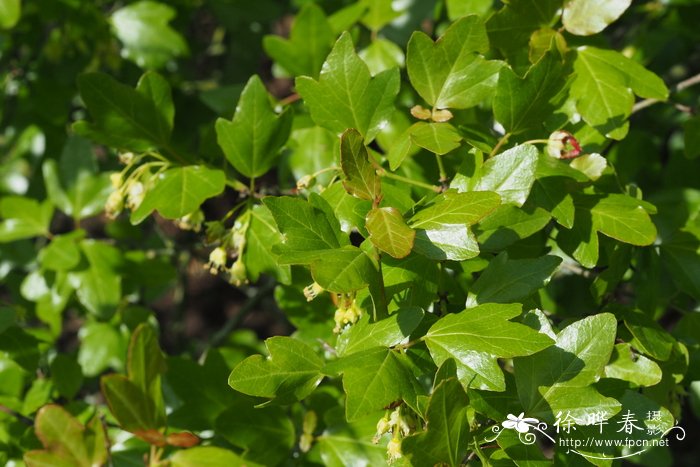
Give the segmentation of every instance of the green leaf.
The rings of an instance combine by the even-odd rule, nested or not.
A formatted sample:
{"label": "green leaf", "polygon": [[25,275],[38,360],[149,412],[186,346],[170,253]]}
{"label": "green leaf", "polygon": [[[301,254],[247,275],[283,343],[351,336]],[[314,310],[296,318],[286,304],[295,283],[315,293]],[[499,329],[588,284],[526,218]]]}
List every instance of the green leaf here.
{"label": "green leaf", "polygon": [[[219,351],[210,349],[207,353],[203,362],[198,362],[184,356],[180,357],[168,357],[167,362],[167,371],[165,375],[167,387],[171,389],[182,404],[168,415],[168,425],[193,430],[211,429],[219,415],[225,410],[239,397],[226,382],[231,370]],[[193,381],[207,381],[211,384],[192,384]]]}
{"label": "green leaf", "polygon": [[54,385],[61,396],[71,399],[76,395],[82,386],[83,380],[83,375],[80,366],[75,359],[65,354],[58,354],[51,362],[50,368],[51,376]]}
{"label": "green leaf", "polygon": [[508,321],[521,314],[522,306],[518,304],[485,304],[454,314],[447,315],[436,322],[424,337],[434,361],[440,365],[449,358],[453,358],[457,364],[457,375],[464,386],[495,391],[505,391],[505,382],[496,360],[498,358],[509,358],[520,355],[529,355],[548,347],[553,343],[551,338],[524,325]]}
{"label": "green leaf", "polygon": [[336,346],[336,350],[340,356],[347,355],[374,347],[392,347],[406,341],[411,333],[418,327],[424,316],[424,312],[418,307],[401,308],[386,318],[374,323],[370,324],[369,315],[364,315],[360,320],[339,336]]}
{"label": "green leaf", "polygon": [[653,320],[641,312],[635,311],[625,312],[624,319],[625,325],[634,338],[632,342],[634,348],[660,361],[668,360],[670,356],[675,342],[672,336]]}
{"label": "green leaf", "polygon": [[399,400],[404,400],[411,406],[415,406],[416,397],[422,390],[411,371],[405,362],[405,356],[384,347],[378,347],[354,353],[329,363],[323,371],[327,374],[343,373],[343,387],[347,396],[346,401],[346,418],[350,423],[372,413],[380,414],[382,409]]}
{"label": "green leaf", "polygon": [[80,95],[95,123],[83,121],[76,122],[73,126],[76,133],[109,146],[136,151],[144,151],[156,146],[163,148],[168,146],[171,131],[163,111],[159,109],[160,102],[155,101],[144,92],[140,92],[118,82],[109,75],[101,73],[89,73],[78,76],[78,86]]}
{"label": "green leaf", "polygon": [[631,113],[634,100],[633,93],[641,97],[665,100],[668,96],[668,89],[660,78],[636,62],[615,51],[586,46],[578,47],[574,64],[575,78],[571,86],[570,94],[576,103],[576,108],[585,122],[592,126],[602,135],[615,139],[621,139],[626,135],[628,126],[627,119]]}
{"label": "green leaf", "polygon": [[631,0],[571,0],[566,3],[563,12],[562,19],[564,27],[570,33],[581,36],[593,35],[602,31],[610,24],[618,19],[627,9],[631,4]]}
{"label": "green leaf", "polygon": [[108,324],[93,322],[87,324],[82,327],[79,334],[80,342],[80,348],[78,354],[78,361],[82,369],[83,374],[88,377],[93,377],[98,375],[106,369],[110,367],[117,370],[122,369],[124,365],[123,360],[127,352],[127,341],[118,331]]}
{"label": "green leaf", "polygon": [[99,417],[95,417],[87,428],[82,425],[62,407],[55,405],[45,405],[37,414],[35,422],[35,431],[45,450],[28,451],[23,458],[28,467],[52,465],[53,466],[66,466],[89,467],[96,465],[103,465],[107,460],[108,456],[105,431]]}
{"label": "green leaf", "polygon": [[127,370],[128,378],[139,388],[143,395],[152,401],[156,410],[156,415],[162,417],[157,421],[164,423],[165,411],[161,389],[161,375],[166,371],[165,359],[158,342],[158,337],[151,324],[141,323],[132,334],[129,349],[127,363]]}
{"label": "green leaf", "polygon": [[513,205],[503,205],[484,218],[474,229],[475,233],[483,251],[498,252],[520,240],[528,237],[540,231],[548,224],[551,217],[543,208],[519,208]]}
{"label": "green leaf", "polygon": [[558,53],[549,52],[529,69],[522,79],[509,67],[503,67],[500,72],[493,103],[494,118],[510,133],[515,134],[530,129],[541,128],[542,122],[556,110],[566,96],[565,92],[567,84],[568,72],[562,59]]}
{"label": "green leaf", "polygon": [[381,195],[381,178],[377,175],[375,166],[373,165],[366,147],[365,147],[362,136],[354,129],[350,129],[341,134],[340,151],[340,158],[342,171],[345,177],[343,185],[348,193],[361,199],[372,200],[378,199]]}
{"label": "green leaf", "polygon": [[438,196],[430,206],[419,211],[411,218],[409,222],[413,228],[428,229],[436,229],[446,224],[455,224],[474,225],[496,209],[500,204],[500,196],[494,192],[484,191],[472,191],[464,193],[458,193],[451,190]]}
{"label": "green leaf", "polygon": [[250,211],[250,224],[246,232],[246,243],[243,255],[243,259],[250,282],[257,282],[261,273],[269,273],[282,283],[287,284],[291,282],[291,272],[289,266],[277,264],[276,257],[271,249],[282,242],[283,238],[276,227],[274,219],[269,209],[264,205],[255,205]]}
{"label": "green leaf", "polygon": [[370,235],[369,239],[379,249],[393,257],[398,259],[406,257],[410,253],[414,243],[416,232],[407,225],[399,211],[393,207],[373,208],[367,216],[366,227]]}
{"label": "green leaf", "polygon": [[468,16],[455,21],[435,43],[423,32],[414,32],[408,44],[406,63],[409,77],[414,88],[427,103],[438,109],[453,108],[458,109],[472,107],[486,99],[492,94],[502,62],[498,61],[488,61],[478,54],[489,50],[489,43],[483,21],[476,16]]}
{"label": "green leaf", "polygon": [[123,375],[111,374],[102,377],[100,381],[102,392],[109,406],[110,410],[119,423],[120,427],[125,430],[139,435],[152,430],[157,430],[163,427],[164,418],[159,412],[154,403],[136,384]]}
{"label": "green leaf", "polygon": [[122,56],[133,61],[142,68],[161,68],[174,58],[188,54],[187,44],[182,36],[167,24],[175,17],[176,12],[173,8],[165,4],[148,0],[143,0],[118,9],[112,14],[111,21],[116,35],[123,44]]}
{"label": "green leaf", "polygon": [[107,320],[114,314],[121,300],[121,277],[117,270],[121,261],[121,254],[116,248],[103,242],[92,240],[84,240],[81,244],[82,251],[87,259],[88,265],[86,269],[70,273],[70,277],[76,292],[78,300],[92,314],[99,319]]}
{"label": "green leaf", "polygon": [[237,171],[249,178],[256,178],[264,174],[274,166],[278,158],[280,150],[288,140],[293,118],[289,108],[280,114],[276,113],[270,101],[270,97],[264,85],[258,76],[254,75],[249,80],[241,95],[232,122],[219,118],[216,123],[217,140],[228,160]]}
{"label": "green leaf", "polygon": [[361,21],[365,26],[374,31],[378,31],[387,24],[402,15],[398,5],[395,6],[393,0],[365,0],[368,10],[362,18]]}
{"label": "green leaf", "polygon": [[325,290],[336,293],[351,293],[366,287],[376,276],[376,270],[371,260],[363,250],[353,246],[346,246],[341,248],[324,252],[311,262],[311,273],[314,280]]}
{"label": "green leaf", "polygon": [[0,224],[0,243],[4,243],[42,235],[46,236],[50,235],[49,228],[50,222],[54,212],[53,207],[50,203],[46,201],[42,203],[32,199],[18,196],[10,196],[0,199],[0,217],[4,218]]}
{"label": "green leaf", "polygon": [[291,27],[291,32],[288,40],[272,35],[268,35],[263,38],[263,46],[266,53],[292,76],[299,76],[304,75],[316,78],[319,74],[321,67],[335,40],[335,35],[322,9],[316,3],[310,3],[305,5],[295,17]]}
{"label": "green leaf", "polygon": [[398,93],[401,78],[397,69],[386,70],[372,78],[367,65],[356,55],[350,34],[346,32],[341,35],[325,62],[318,81],[308,77],[298,77],[296,81],[296,89],[310,109],[312,119],[319,125],[339,134],[349,128],[355,128],[363,135],[365,142],[372,141],[394,111],[393,101]]}
{"label": "green leaf", "polygon": [[[294,424],[284,409],[276,406],[260,407],[254,407],[251,399],[238,397],[232,406],[225,411],[217,418],[215,426],[216,433],[234,445],[243,449],[247,458],[264,465],[278,465],[290,457],[292,448],[296,440]],[[251,426],[255,426],[255,430],[250,430]]]}
{"label": "green leaf", "polygon": [[603,375],[605,366],[610,359],[616,335],[617,321],[613,315],[608,312],[584,318],[568,326],[557,335],[556,344],[528,357],[521,357],[514,359],[514,371],[519,398],[528,416],[550,420],[559,412],[565,413],[570,412],[572,417],[584,419],[593,406],[597,410],[613,413],[618,411],[621,404],[616,400],[602,396],[590,385],[596,382]]}
{"label": "green leaf", "polygon": [[500,195],[502,203],[512,203],[518,206],[522,206],[527,198],[535,179],[538,156],[538,151],[536,147],[528,144],[515,147],[488,159],[474,176],[468,179],[461,177],[456,177],[451,184],[451,188],[456,188],[459,192],[472,191],[494,191]]}
{"label": "green leaf", "polygon": [[323,366],[323,360],[307,345],[295,339],[287,337],[273,337],[264,341],[270,357],[265,358],[259,354],[246,358],[234,368],[229,377],[229,385],[234,389],[249,395],[274,399],[280,403],[290,403],[304,398],[310,394],[320,382],[323,377],[320,371]]}
{"label": "green leaf", "polygon": [[146,188],[146,192],[143,200],[131,215],[131,223],[136,224],[141,222],[156,209],[163,217],[170,219],[177,219],[193,212],[198,209],[205,200],[217,196],[223,192],[226,178],[223,171],[198,165],[173,167],[154,177]]}
{"label": "green leaf", "polygon": [[[339,225],[326,201],[316,194],[312,194],[309,202],[299,198],[283,197],[267,197],[263,201],[270,211],[280,232],[283,236],[284,242],[272,250],[280,255],[278,261],[282,264],[307,264],[317,259],[311,254],[329,250],[334,250],[350,243],[347,237],[340,229]],[[324,203],[327,208],[322,208]]]}
{"label": "green leaf", "polygon": [[137,91],[150,99],[155,105],[162,117],[164,121],[166,125],[165,131],[171,132],[173,128],[175,111],[174,104],[172,98],[172,91],[169,83],[163,76],[153,71],[148,71],[142,75],[137,84],[136,89]]}
{"label": "green leaf", "polygon": [[526,47],[533,32],[543,26],[550,26],[558,15],[563,0],[510,0],[495,14],[490,17],[487,23],[488,35],[492,46],[502,51],[510,58],[517,55]]}
{"label": "green leaf", "polygon": [[493,4],[492,0],[447,0],[446,5],[449,19],[453,21],[465,16],[472,14],[477,14],[482,16],[489,12]]}
{"label": "green leaf", "polygon": [[372,76],[374,76],[382,72],[396,67],[401,68],[404,66],[405,59],[403,50],[393,42],[381,37],[372,41],[370,45],[366,48],[361,50],[358,54],[361,59],[366,63]]}
{"label": "green leaf", "polygon": [[81,219],[101,213],[112,190],[109,173],[98,173],[95,161],[96,157],[89,141],[76,135],[71,135],[64,146],[58,166],[54,160],[46,160],[42,167],[44,179],[49,197],[54,205],[66,214],[76,219]]}
{"label": "green leaf", "polygon": [[262,467],[262,464],[258,464],[239,456],[232,451],[223,448],[211,446],[203,446],[179,450],[172,456],[168,459],[172,467]]}
{"label": "green leaf", "polygon": [[413,465],[442,465],[459,466],[467,453],[471,437],[467,409],[469,405],[469,400],[463,388],[456,379],[450,378],[440,383],[434,390],[429,400],[426,415],[426,430],[406,438],[401,443],[402,450]]}
{"label": "green leaf", "polygon": [[443,155],[448,153],[459,147],[462,141],[462,137],[454,127],[448,123],[439,123],[417,122],[409,129],[411,142],[416,145],[438,155]]}
{"label": "green leaf", "polygon": [[437,197],[434,204],[416,213],[409,222],[412,228],[417,230],[416,235],[415,247],[416,251],[432,259],[439,260],[452,260],[459,261],[468,259],[478,255],[479,249],[475,239],[468,227],[474,224],[494,210],[500,203],[500,197],[494,192],[477,192],[457,193],[452,190]]}
{"label": "green leaf", "polygon": [[[326,418],[330,419],[327,427],[320,435],[315,438],[317,448],[323,465],[329,467],[345,467],[357,462],[367,466],[382,466],[387,465],[387,456],[386,447],[372,442],[372,436],[376,433],[377,417],[376,413],[351,423],[346,422],[345,417],[341,410],[334,409],[327,412]],[[310,454],[315,453],[313,449]]]}
{"label": "green leaf", "polygon": [[467,301],[467,308],[472,307],[478,304],[487,302],[506,303],[518,301],[526,298],[540,288],[544,286],[562,261],[560,257],[547,255],[532,259],[520,259],[510,260],[505,252],[493,259],[472,286]]}
{"label": "green leaf", "polygon": [[604,376],[608,378],[614,378],[630,382],[640,386],[652,386],[660,382],[662,377],[662,370],[654,361],[640,355],[636,355],[633,350],[631,345],[627,343],[615,345],[612,354],[610,362],[606,366],[604,372]]}
{"label": "green leaf", "polygon": [[17,23],[21,16],[21,0],[2,0],[0,3],[0,29],[12,29]]}
{"label": "green leaf", "polygon": [[644,246],[652,244],[656,238],[657,232],[646,211],[638,200],[629,196],[617,194],[610,194],[595,203],[590,209],[594,228],[604,234],[619,241],[635,245]]}

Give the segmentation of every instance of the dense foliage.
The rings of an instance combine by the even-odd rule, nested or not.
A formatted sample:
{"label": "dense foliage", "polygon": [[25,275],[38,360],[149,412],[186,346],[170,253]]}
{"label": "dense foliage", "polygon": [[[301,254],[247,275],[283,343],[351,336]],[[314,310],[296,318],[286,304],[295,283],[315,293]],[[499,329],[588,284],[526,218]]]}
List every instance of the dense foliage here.
{"label": "dense foliage", "polygon": [[[700,65],[700,2],[693,0],[402,0],[160,0],[0,0],[0,75],[4,91],[0,109],[0,463],[34,466],[144,465],[467,465],[616,464],[620,457],[641,465],[691,464],[700,406],[700,165],[700,117],[696,116]],[[224,285],[198,309],[204,313],[227,293],[237,294],[233,313],[198,339],[189,334],[184,311],[203,275]],[[671,439],[671,446],[637,448],[575,444],[592,439],[630,439]],[[244,326],[255,315],[266,316],[257,336]]]}

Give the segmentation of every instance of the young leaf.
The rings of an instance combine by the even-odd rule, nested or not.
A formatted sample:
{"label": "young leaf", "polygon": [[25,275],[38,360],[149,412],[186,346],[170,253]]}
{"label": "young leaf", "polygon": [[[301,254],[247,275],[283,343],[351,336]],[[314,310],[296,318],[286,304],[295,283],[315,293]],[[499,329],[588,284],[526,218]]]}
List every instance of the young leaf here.
{"label": "young leaf", "polygon": [[305,5],[295,17],[288,40],[274,35],[268,35],[263,38],[263,46],[267,54],[278,64],[293,76],[299,76],[304,75],[316,78],[321,70],[323,62],[332,47],[335,35],[322,9],[316,3],[310,3]]}
{"label": "young leaf", "polygon": [[532,259],[522,259],[510,260],[504,251],[491,261],[486,269],[479,277],[471,288],[466,306],[469,308],[481,303],[493,302],[498,303],[507,303],[525,299],[546,283],[562,261],[560,257],[548,255]]}
{"label": "young leaf", "polygon": [[228,160],[237,171],[249,178],[256,178],[264,174],[274,166],[280,151],[288,139],[291,130],[292,114],[288,109],[279,114],[275,112],[270,102],[270,98],[264,85],[258,76],[254,75],[249,80],[241,95],[232,122],[219,118],[216,123],[217,140]]}
{"label": "young leaf", "polygon": [[94,124],[83,121],[76,122],[73,127],[77,133],[106,145],[136,151],[144,151],[154,147],[167,147],[170,139],[171,129],[158,105],[150,96],[119,83],[110,76],[102,73],[88,73],[78,76],[78,86],[81,97],[94,120]]}
{"label": "young leaf", "polygon": [[443,381],[436,386],[430,398],[426,412],[426,430],[406,438],[402,441],[401,448],[413,465],[439,465],[460,466],[468,450],[468,446],[471,440],[471,435],[467,413],[469,405],[469,400],[461,384],[454,377]]}
{"label": "young leaf", "polygon": [[528,357],[519,357],[514,360],[515,376],[519,399],[529,416],[550,420],[559,412],[565,413],[570,412],[572,417],[585,419],[585,414],[591,407],[612,414],[619,410],[620,404],[617,400],[602,396],[590,385],[596,382],[602,376],[605,366],[608,362],[614,345],[617,323],[613,314],[603,313],[582,319],[568,326],[558,334],[555,345]]}
{"label": "young leaf", "polygon": [[405,258],[412,250],[416,231],[407,226],[401,214],[397,209],[390,207],[372,209],[367,216],[366,223],[366,227],[369,233],[371,242],[378,248],[395,258]]}
{"label": "young leaf", "polygon": [[438,365],[450,358],[454,358],[457,364],[457,375],[464,386],[495,391],[506,390],[503,375],[496,362],[496,358],[509,358],[520,355],[530,355],[551,345],[554,341],[546,335],[521,324],[513,323],[509,320],[521,314],[522,306],[518,304],[484,304],[458,313],[445,316],[436,322],[424,337],[433,358]]}
{"label": "young leaf", "polygon": [[149,0],[143,0],[123,7],[114,12],[111,18],[112,25],[118,37],[125,47],[122,52],[124,57],[133,61],[142,68],[161,68],[169,61],[188,52],[187,44],[182,36],[168,25],[169,21],[173,19],[176,13],[173,8],[165,4]]}
{"label": "young leaf", "polygon": [[438,123],[416,122],[410,129],[410,137],[412,143],[438,155],[443,155],[452,151],[461,145],[462,137],[454,127],[448,123]]}
{"label": "young leaf", "polygon": [[160,379],[166,368],[165,359],[159,345],[158,336],[151,325],[145,323],[138,326],[132,334],[127,361],[127,371],[128,377],[154,404],[157,410],[165,412],[161,388]]}
{"label": "young leaf", "polygon": [[398,93],[400,84],[400,77],[397,69],[386,70],[372,78],[367,65],[356,55],[350,34],[346,32],[339,38],[325,62],[318,81],[308,77],[298,77],[296,81],[297,90],[309,107],[313,119],[317,124],[337,133],[342,132],[349,128],[356,128],[364,138],[366,143],[373,140],[384,123],[388,121],[394,109],[393,101]]}
{"label": "young leaf", "polygon": [[172,91],[169,83],[163,76],[153,71],[148,71],[142,75],[137,84],[136,90],[148,98],[153,102],[160,113],[166,125],[167,132],[172,132],[174,122],[175,110],[172,98]]}
{"label": "young leaf", "polygon": [[382,409],[399,400],[405,400],[410,406],[414,406],[417,395],[423,392],[411,371],[405,362],[405,357],[393,350],[382,347],[377,347],[355,353],[332,362],[325,366],[324,373],[332,375],[343,372],[343,387],[347,396],[346,403],[346,419],[351,422],[372,413],[380,413]]}
{"label": "young leaf", "polygon": [[583,36],[593,35],[602,31],[610,24],[619,18],[631,4],[631,0],[571,0],[566,2],[563,12],[562,19],[565,29],[569,32],[576,35]]}
{"label": "young leaf", "polygon": [[304,398],[310,394],[320,382],[323,377],[320,371],[323,366],[323,361],[310,347],[299,340],[287,337],[273,337],[266,340],[265,344],[269,354],[268,359],[258,354],[245,359],[234,368],[229,377],[229,385],[234,389],[249,395],[274,399],[280,403],[287,404]]}
{"label": "young leaf", "polygon": [[486,61],[479,53],[487,52],[489,45],[484,24],[479,17],[472,15],[460,19],[453,23],[435,43],[423,32],[414,32],[409,42],[407,52],[407,70],[412,85],[423,99],[432,106],[439,109],[452,108],[458,109],[472,107],[490,96],[496,83],[498,72],[504,63],[497,61]]}
{"label": "young leaf", "polygon": [[144,220],[153,210],[157,210],[163,217],[170,219],[177,219],[193,212],[207,199],[219,195],[225,188],[225,175],[223,171],[198,165],[176,167],[169,169],[155,177],[146,189],[146,193],[141,203],[131,214],[131,223],[136,224]]}
{"label": "young leaf", "polygon": [[122,429],[129,431],[148,441],[152,438],[150,432],[162,428],[165,422],[165,414],[160,412],[153,401],[133,382],[123,375],[111,374],[101,378],[101,389],[112,413]]}
{"label": "young leaf", "polygon": [[565,91],[567,83],[568,73],[564,63],[558,53],[549,52],[535,64],[531,67],[523,78],[518,77],[510,67],[505,67],[501,69],[493,103],[494,118],[509,132],[514,134],[530,129],[541,128],[543,121],[554,112],[566,96]]}
{"label": "young leaf", "polygon": [[28,467],[37,467],[49,465],[61,467],[65,466],[88,467],[96,465],[103,465],[107,460],[108,456],[105,431],[99,417],[94,417],[87,427],[82,425],[62,407],[55,405],[46,405],[40,409],[36,416],[35,427],[36,434],[44,447],[44,450],[35,450],[27,452],[24,456],[24,460]]}
{"label": "young leaf", "polygon": [[381,196],[381,178],[376,174],[376,169],[370,160],[370,157],[364,144],[362,136],[355,129],[350,129],[341,134],[340,151],[340,155],[341,165],[345,178],[343,185],[348,193],[361,199],[369,200],[373,201]]}

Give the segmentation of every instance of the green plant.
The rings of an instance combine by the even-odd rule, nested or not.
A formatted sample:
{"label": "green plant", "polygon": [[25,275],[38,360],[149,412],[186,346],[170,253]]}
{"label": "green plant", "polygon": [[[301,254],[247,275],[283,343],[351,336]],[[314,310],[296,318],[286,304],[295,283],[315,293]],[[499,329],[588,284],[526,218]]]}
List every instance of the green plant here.
{"label": "green plant", "polygon": [[[377,0],[243,4],[235,1],[173,2],[173,7],[149,0],[121,3],[67,1],[52,11],[48,1],[30,5],[0,0],[0,27],[14,28],[0,44],[7,98],[2,108],[4,159],[0,205],[0,276],[4,281],[0,323],[0,459],[23,459],[27,465],[130,464],[145,458],[149,465],[481,465],[582,460],[608,466],[623,457],[641,464],[672,463],[669,447],[637,450],[578,444],[602,434],[622,442],[635,413],[635,440],[660,439],[693,414],[687,396],[698,398],[699,257],[698,124],[690,55],[698,35],[686,19],[700,8],[695,2],[548,0],[400,2]],[[207,342],[189,341],[164,354],[157,333],[177,333],[160,324],[150,307],[174,289],[172,323],[180,324],[193,263],[249,293],[241,311]],[[273,98],[259,74],[249,78],[235,68],[199,80],[197,64],[178,57],[225,57],[251,71],[260,45],[272,60],[278,90],[286,81],[290,93]],[[261,341],[238,325],[261,304],[277,307],[296,330]],[[222,23],[205,44],[183,39],[182,17],[213,14]],[[298,7],[288,39],[260,33],[287,8]],[[534,426],[555,444],[543,450],[528,437]],[[679,49],[668,57],[645,34]],[[642,64],[683,75],[663,74],[673,88]],[[44,15],[65,21],[65,27],[46,27]],[[258,26],[235,35],[248,21]],[[78,94],[82,105],[68,111]],[[235,40],[251,46],[249,55]]]}

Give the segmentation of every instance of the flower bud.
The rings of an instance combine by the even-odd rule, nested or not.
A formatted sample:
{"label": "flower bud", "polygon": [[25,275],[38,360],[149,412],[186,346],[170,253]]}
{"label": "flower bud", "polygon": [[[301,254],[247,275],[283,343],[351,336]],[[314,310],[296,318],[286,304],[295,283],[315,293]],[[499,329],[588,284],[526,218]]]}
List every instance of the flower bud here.
{"label": "flower bud", "polygon": [[304,287],[303,291],[304,295],[308,302],[309,302],[316,298],[319,294],[323,292],[324,290],[318,283],[314,282],[308,286]]}
{"label": "flower bud", "polygon": [[224,268],[226,264],[227,260],[227,254],[226,250],[222,247],[218,247],[211,251],[209,257],[209,261],[206,266],[212,274],[217,274],[219,270]]}
{"label": "flower bud", "polygon": [[127,188],[127,206],[133,210],[137,208],[141,204],[143,200],[145,195],[144,186],[141,182],[135,181],[129,184]]}
{"label": "flower bud", "polygon": [[240,255],[238,259],[237,259],[229,270],[229,282],[235,286],[239,286],[247,282],[247,272],[244,264]]}
{"label": "flower bud", "polygon": [[109,196],[106,202],[105,206],[105,210],[108,217],[113,219],[121,212],[124,206],[124,199],[121,191],[117,190],[112,192]]}
{"label": "flower bud", "polygon": [[133,162],[135,156],[133,152],[126,152],[124,153],[120,153],[119,156],[119,161],[123,164],[127,165]]}
{"label": "flower bud", "polygon": [[110,174],[110,180],[113,187],[113,188],[118,189],[121,187],[123,182],[121,173],[120,172],[117,172]]}

